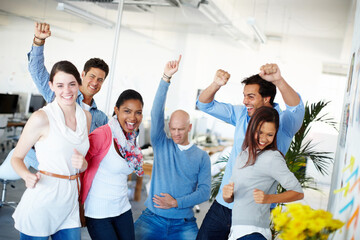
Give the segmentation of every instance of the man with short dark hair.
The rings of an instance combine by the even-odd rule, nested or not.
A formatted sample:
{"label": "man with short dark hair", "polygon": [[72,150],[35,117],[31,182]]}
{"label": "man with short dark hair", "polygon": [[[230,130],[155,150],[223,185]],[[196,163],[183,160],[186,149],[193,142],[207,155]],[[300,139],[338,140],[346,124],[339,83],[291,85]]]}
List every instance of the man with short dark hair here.
{"label": "man with short dark hair", "polygon": [[[243,92],[244,97],[243,102],[244,105],[235,106],[231,104],[217,102],[214,98],[218,90],[228,82],[230,74],[223,70],[217,71],[213,81],[199,96],[197,103],[197,107],[201,110],[215,117],[235,126],[234,142],[232,150],[226,166],[225,172],[222,181],[217,197],[205,217],[198,234],[197,239],[206,240],[217,239],[215,240],[227,239],[230,232],[232,208],[233,204],[226,203],[222,196],[222,192],[223,186],[229,183],[235,161],[241,150],[246,131],[250,118],[259,107],[266,106],[275,108],[279,112],[280,122],[277,138],[278,149],[285,155],[295,134],[301,127],[304,115],[304,106],[300,97],[284,79],[281,75],[280,70],[276,64],[265,64],[260,69],[260,73],[252,76],[242,81],[245,84]],[[273,103],[276,93],[276,88],[278,88],[286,105],[286,110],[282,112],[277,103]]]}

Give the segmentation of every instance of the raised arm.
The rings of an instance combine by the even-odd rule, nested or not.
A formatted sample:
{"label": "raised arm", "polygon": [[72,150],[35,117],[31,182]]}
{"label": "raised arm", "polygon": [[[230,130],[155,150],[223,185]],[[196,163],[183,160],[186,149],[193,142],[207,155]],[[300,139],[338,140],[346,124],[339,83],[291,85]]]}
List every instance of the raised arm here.
{"label": "raised arm", "polygon": [[47,134],[49,125],[48,120],[46,113],[40,110],[32,114],[30,118],[27,122],[25,126],[11,158],[11,163],[14,169],[19,176],[25,181],[26,187],[30,188],[34,188],[37,182],[40,178],[40,174],[34,174],[30,172],[27,168],[24,163],[24,159],[26,155],[32,146],[40,139]]}
{"label": "raised arm", "polygon": [[272,82],[279,90],[285,103],[289,106],[297,106],[300,102],[300,98],[298,94],[295,91],[284,79],[281,75],[281,73],[279,67],[275,64],[268,64],[261,66],[259,76],[260,74],[260,77],[267,81]]}
{"label": "raised arm", "polygon": [[216,73],[213,82],[203,91],[202,92],[199,97],[199,101],[202,103],[209,103],[213,101],[215,95],[220,88],[226,84],[230,77],[230,74],[227,72],[223,70],[219,69]]}
{"label": "raised arm", "polygon": [[45,39],[52,35],[51,33],[49,24],[35,22],[34,34],[33,45],[31,50],[28,54],[28,68],[33,80],[39,91],[44,98],[47,102],[51,102],[54,97],[54,93],[50,88],[48,84],[49,80],[49,74],[44,64],[44,47]]}
{"label": "raised arm", "polygon": [[151,112],[151,140],[153,143],[158,139],[162,137],[166,136],[164,128],[164,111],[166,98],[168,89],[170,82],[172,76],[177,72],[181,58],[181,54],[178,60],[173,61],[169,61],[165,66],[163,76],[161,80],[155,96]]}

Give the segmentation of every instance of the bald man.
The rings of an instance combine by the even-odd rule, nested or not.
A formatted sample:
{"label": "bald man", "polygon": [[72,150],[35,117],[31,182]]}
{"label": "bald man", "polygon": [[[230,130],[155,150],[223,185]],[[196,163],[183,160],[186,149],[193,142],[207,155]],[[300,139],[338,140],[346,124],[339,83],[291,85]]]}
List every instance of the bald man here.
{"label": "bald man", "polygon": [[194,205],[199,204],[209,199],[211,179],[210,166],[210,160],[208,154],[193,144],[189,142],[188,136],[192,126],[190,122],[190,118],[188,113],[182,110],[178,110],[172,113],[170,118],[169,127],[171,138],[168,138],[164,130],[164,111],[167,92],[170,84],[171,77],[177,72],[181,57],[176,61],[171,61],[166,64],[163,75],[154,100],[151,113],[151,140],[154,151],[154,162],[152,174],[150,193],[145,203],[147,207],[139,218],[135,223],[135,238],[139,240],[162,239],[184,239],[195,240],[198,229],[192,209]]}

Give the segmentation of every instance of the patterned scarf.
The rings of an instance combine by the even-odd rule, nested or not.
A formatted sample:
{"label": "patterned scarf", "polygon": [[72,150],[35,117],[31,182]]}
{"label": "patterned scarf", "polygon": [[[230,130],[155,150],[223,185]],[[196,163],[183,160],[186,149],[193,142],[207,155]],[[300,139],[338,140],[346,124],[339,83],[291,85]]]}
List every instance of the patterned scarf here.
{"label": "patterned scarf", "polygon": [[125,136],[122,128],[118,121],[116,114],[109,120],[108,124],[111,129],[113,137],[118,147],[119,151],[127,162],[129,167],[135,170],[136,176],[141,176],[144,174],[143,167],[143,156],[140,148],[136,142],[136,137],[138,136],[138,132],[134,131],[131,133],[126,133],[126,136]]}

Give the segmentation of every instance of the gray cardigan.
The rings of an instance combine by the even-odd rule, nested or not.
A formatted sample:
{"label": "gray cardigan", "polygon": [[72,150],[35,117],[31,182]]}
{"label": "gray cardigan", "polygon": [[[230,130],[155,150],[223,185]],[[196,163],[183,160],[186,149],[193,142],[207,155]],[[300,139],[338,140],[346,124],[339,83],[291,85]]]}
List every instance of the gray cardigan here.
{"label": "gray cardigan", "polygon": [[300,184],[292,172],[289,170],[283,157],[278,151],[268,150],[259,155],[254,165],[249,166],[242,168],[248,160],[248,151],[246,150],[239,154],[236,160],[235,166],[233,169],[232,176],[230,181],[234,182],[234,204],[232,214],[232,225],[252,225],[264,228],[269,228],[270,220],[270,204],[256,204],[253,198],[253,190],[256,188],[265,192],[265,194],[272,194],[276,192],[277,183],[279,183],[287,190],[292,190],[303,194]]}

